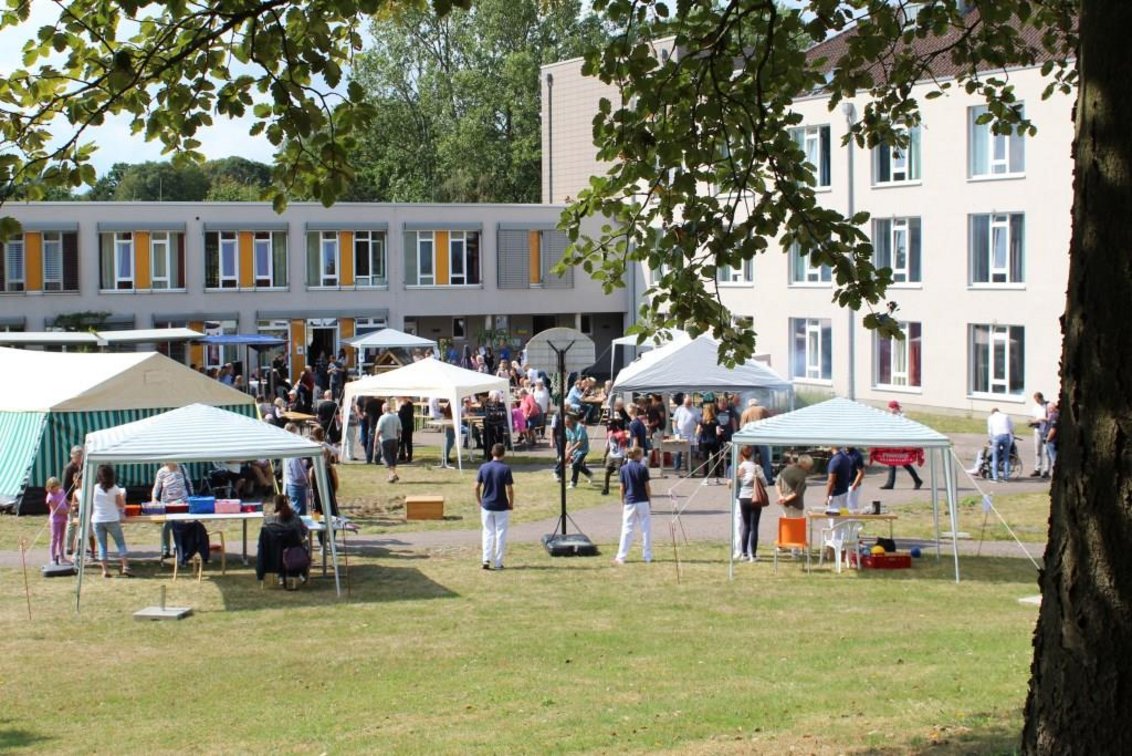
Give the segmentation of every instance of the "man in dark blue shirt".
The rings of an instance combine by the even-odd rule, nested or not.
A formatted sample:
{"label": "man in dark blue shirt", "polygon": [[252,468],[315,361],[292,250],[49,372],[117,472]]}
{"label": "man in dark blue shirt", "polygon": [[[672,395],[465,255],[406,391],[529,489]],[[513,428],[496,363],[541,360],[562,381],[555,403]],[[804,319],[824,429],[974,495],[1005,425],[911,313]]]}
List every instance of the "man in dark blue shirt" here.
{"label": "man in dark blue shirt", "polygon": [[511,469],[502,461],[505,454],[505,444],[497,443],[491,447],[492,460],[482,465],[477,474],[475,489],[476,499],[481,508],[482,538],[482,566],[484,570],[502,569],[510,512],[514,504],[513,479]]}
{"label": "man in dark blue shirt", "polygon": [[627,453],[627,462],[621,467],[619,474],[621,485],[621,498],[623,506],[623,518],[619,549],[612,563],[620,565],[625,563],[633,537],[634,526],[639,526],[641,530],[643,560],[647,563],[652,561],[651,542],[650,489],[648,468],[641,462],[643,451],[640,446],[633,445]]}
{"label": "man in dark blue shirt", "polygon": [[827,511],[834,511],[848,507],[848,492],[856,476],[856,472],[852,457],[845,448],[840,448],[830,460],[828,465],[827,496]]}
{"label": "man in dark blue shirt", "polygon": [[643,450],[648,450],[648,437],[646,425],[639,417],[639,408],[634,404],[630,404],[628,411],[630,419],[628,428],[629,434],[629,447],[637,446]]}

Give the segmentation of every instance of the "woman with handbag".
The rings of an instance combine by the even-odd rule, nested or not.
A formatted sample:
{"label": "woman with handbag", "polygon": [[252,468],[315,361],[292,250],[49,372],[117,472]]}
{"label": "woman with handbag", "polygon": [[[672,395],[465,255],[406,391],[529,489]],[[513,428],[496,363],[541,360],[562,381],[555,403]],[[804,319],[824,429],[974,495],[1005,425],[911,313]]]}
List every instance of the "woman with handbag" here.
{"label": "woman with handbag", "polygon": [[737,469],[739,506],[742,523],[740,542],[741,548],[741,559],[750,562],[757,562],[758,529],[762,511],[769,503],[766,480],[760,466],[753,461],[754,447],[745,446],[740,449],[740,462]]}

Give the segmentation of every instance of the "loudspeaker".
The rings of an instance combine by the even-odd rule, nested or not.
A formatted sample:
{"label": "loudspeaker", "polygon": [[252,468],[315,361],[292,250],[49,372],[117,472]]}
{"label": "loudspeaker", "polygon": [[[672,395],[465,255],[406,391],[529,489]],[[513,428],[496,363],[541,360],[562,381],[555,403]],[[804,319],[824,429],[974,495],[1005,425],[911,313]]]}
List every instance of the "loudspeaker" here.
{"label": "loudspeaker", "polygon": [[564,535],[560,534],[547,534],[541,539],[544,546],[550,556],[598,556],[598,549],[587,536],[578,533]]}

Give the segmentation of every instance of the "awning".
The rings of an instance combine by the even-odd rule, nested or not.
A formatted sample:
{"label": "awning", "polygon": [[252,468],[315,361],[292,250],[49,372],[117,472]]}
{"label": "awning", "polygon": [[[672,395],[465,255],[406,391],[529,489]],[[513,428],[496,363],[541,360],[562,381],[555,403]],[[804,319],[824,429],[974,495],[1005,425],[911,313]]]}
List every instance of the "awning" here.
{"label": "awning", "polygon": [[5,439],[0,456],[0,503],[14,501],[23,491],[41,440],[43,429],[48,413],[44,412],[0,412],[0,438]]}

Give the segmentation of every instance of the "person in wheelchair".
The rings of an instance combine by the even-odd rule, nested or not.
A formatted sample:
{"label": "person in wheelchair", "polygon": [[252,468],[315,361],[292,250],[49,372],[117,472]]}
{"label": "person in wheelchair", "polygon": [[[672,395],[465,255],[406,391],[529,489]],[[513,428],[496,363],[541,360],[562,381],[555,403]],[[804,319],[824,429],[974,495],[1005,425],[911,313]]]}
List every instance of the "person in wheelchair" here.
{"label": "person in wheelchair", "polygon": [[[993,444],[989,439],[978,452],[973,467],[965,471],[971,475],[976,475],[985,479],[993,478],[991,468],[993,453]],[[1010,444],[1008,478],[1018,478],[1022,471],[1022,461],[1017,448],[1018,437],[1013,437]]]}

